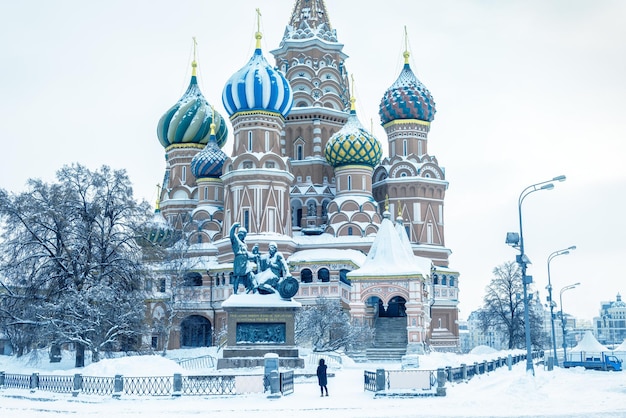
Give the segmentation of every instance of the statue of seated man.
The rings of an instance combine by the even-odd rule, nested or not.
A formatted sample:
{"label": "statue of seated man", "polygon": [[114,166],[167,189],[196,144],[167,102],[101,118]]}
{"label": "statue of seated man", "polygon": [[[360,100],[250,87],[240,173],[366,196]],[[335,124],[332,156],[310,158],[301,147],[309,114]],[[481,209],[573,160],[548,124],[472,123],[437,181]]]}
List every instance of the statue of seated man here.
{"label": "statue of seated man", "polygon": [[290,274],[288,265],[282,253],[278,251],[276,242],[270,242],[268,250],[268,253],[262,256],[258,260],[258,272],[255,277],[257,284],[257,289],[261,294],[275,293],[278,287],[279,282],[283,279],[291,276]]}

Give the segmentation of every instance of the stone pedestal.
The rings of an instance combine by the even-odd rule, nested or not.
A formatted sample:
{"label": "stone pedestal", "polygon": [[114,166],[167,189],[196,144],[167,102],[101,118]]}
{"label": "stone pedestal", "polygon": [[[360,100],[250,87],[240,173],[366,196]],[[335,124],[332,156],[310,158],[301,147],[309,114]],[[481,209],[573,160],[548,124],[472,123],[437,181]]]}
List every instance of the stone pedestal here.
{"label": "stone pedestal", "polygon": [[223,358],[218,359],[217,369],[264,366],[264,356],[269,353],[275,353],[278,357],[280,367],[297,368],[304,367],[304,360],[300,358],[294,339],[295,323],[295,314],[301,307],[301,303],[291,300],[282,300],[278,294],[240,294],[231,296],[221,306],[228,315],[228,331],[227,344],[223,350]]}

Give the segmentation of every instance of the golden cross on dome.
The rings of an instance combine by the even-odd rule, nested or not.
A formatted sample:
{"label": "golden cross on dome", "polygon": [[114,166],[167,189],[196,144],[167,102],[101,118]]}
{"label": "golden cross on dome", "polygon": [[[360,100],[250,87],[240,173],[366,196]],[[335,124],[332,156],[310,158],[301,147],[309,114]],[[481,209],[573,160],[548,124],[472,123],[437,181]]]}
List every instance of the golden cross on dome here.
{"label": "golden cross on dome", "polygon": [[262,35],[260,29],[260,23],[261,13],[259,8],[256,8],[257,18],[257,31],[255,35],[256,41],[256,49],[261,49],[261,43]]}
{"label": "golden cross on dome", "polygon": [[406,26],[404,26],[405,37],[405,50],[403,54],[404,58],[404,63],[408,65],[409,61],[410,54],[408,50],[408,35]]}
{"label": "golden cross on dome", "polygon": [[197,41],[195,35],[193,38],[192,36],[193,44],[193,52],[192,71],[192,76],[196,76],[197,60],[196,62],[197,54]]}

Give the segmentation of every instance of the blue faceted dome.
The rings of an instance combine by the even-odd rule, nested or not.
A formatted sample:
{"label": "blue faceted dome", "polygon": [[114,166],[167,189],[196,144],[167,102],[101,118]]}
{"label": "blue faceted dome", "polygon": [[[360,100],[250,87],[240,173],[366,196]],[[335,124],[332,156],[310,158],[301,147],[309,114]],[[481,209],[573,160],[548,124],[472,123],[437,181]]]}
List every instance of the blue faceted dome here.
{"label": "blue faceted dome", "polygon": [[219,147],[217,144],[215,135],[212,134],[206,147],[194,156],[191,162],[191,171],[196,178],[203,178],[208,177],[217,178],[221,176],[222,172],[222,168],[227,156]]}
{"label": "blue faceted dome", "polygon": [[382,155],[382,148],[380,142],[364,128],[358,119],[355,110],[351,110],[350,114],[346,123],[341,129],[330,138],[325,147],[325,157],[328,163],[334,167],[338,167],[353,164],[374,167],[380,162]]}
{"label": "blue faceted dome", "polygon": [[194,64],[194,72],[187,90],[178,102],[163,115],[159,121],[157,129],[157,135],[161,144],[166,148],[174,144],[208,144],[211,122],[216,124],[216,138],[218,146],[222,147],[226,142],[228,133],[226,124],[222,116],[215,112],[215,122],[213,118],[213,110],[199,89],[195,72],[195,61]]}
{"label": "blue faceted dome", "polygon": [[380,104],[379,114],[383,125],[391,121],[403,119],[415,119],[430,122],[434,119],[435,112],[436,112],[434,99],[426,87],[415,76],[408,63],[406,63],[398,78],[393,84],[385,93]]}
{"label": "blue faceted dome", "polygon": [[293,94],[290,86],[284,75],[278,70],[270,66],[262,54],[261,48],[257,46],[253,55],[247,64],[233,75],[227,82],[223,90],[222,101],[227,112],[231,117],[238,112],[253,111],[266,111],[280,114],[285,118],[290,111],[293,103]]}

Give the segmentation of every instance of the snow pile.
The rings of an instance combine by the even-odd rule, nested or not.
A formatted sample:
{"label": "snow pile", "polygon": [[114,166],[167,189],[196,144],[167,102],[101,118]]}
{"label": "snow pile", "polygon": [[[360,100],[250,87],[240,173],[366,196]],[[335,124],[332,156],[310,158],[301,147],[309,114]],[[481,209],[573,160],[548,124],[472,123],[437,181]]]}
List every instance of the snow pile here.
{"label": "snow pile", "polygon": [[499,351],[491,347],[483,345],[481,345],[474,347],[470,352],[470,354],[475,355],[486,355],[486,354],[490,355],[498,352]]}
{"label": "snow pile", "polygon": [[84,376],[113,377],[118,374],[133,377],[156,376],[171,376],[176,373],[183,374],[189,373],[174,361],[158,355],[151,356],[135,356],[111,359],[106,359],[93,363],[79,370]]}

